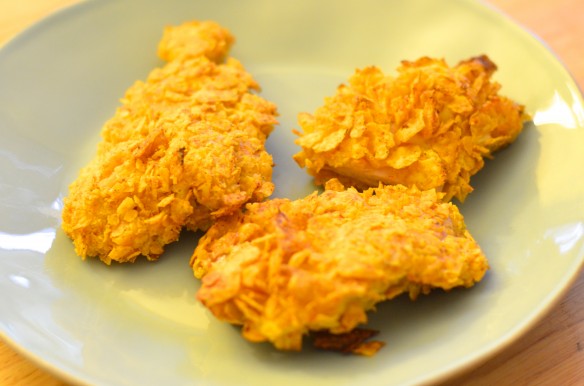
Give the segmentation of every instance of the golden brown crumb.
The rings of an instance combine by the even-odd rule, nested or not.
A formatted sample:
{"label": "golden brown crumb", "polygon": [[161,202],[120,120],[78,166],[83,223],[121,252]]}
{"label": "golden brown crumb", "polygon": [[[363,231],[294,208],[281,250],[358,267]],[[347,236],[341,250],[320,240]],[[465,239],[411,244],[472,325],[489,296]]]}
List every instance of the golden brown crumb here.
{"label": "golden brown crumb", "polygon": [[380,350],[385,346],[385,343],[381,341],[371,341],[367,342],[363,342],[352,350],[352,353],[364,356],[371,357],[373,356]]}
{"label": "golden brown crumb", "polygon": [[348,84],[341,85],[334,96],[326,98],[324,104],[313,114],[303,113],[297,118],[302,129],[296,142],[303,149],[293,158],[315,178],[318,185],[333,177],[339,178],[344,184],[364,189],[380,183],[414,185],[423,190],[434,188],[445,193],[445,201],[455,197],[462,201],[471,192],[470,177],[483,167],[485,157],[490,157],[493,152],[514,141],[521,131],[527,117],[522,106],[497,94],[501,86],[490,79],[497,66],[485,55],[461,62],[451,69],[444,61],[425,57],[413,62],[403,61],[396,77],[385,76],[379,68],[373,66],[359,70],[350,78]]}
{"label": "golden brown crumb", "polygon": [[166,29],[159,47],[161,57],[170,61],[162,67],[154,69],[144,82],[139,81],[129,88],[114,116],[106,122],[102,130],[103,141],[99,144],[96,157],[81,171],[79,177],[70,185],[69,196],[65,198],[62,228],[74,241],[76,251],[81,257],[97,256],[108,265],[111,261],[132,262],[141,254],[154,261],[162,253],[165,245],[176,240],[182,228],[206,229],[214,219],[233,212],[249,201],[261,201],[272,193],[272,158],[265,150],[264,144],[275,123],[276,106],[251,92],[260,88],[237,60],[229,58],[223,63],[217,62],[226,55],[234,37],[226,30],[213,22],[192,22]]}

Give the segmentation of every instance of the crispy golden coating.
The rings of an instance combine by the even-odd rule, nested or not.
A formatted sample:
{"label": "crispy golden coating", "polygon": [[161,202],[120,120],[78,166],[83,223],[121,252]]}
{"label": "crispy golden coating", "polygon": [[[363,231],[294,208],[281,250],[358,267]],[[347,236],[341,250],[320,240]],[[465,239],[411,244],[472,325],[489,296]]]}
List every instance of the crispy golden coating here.
{"label": "crispy golden coating", "polygon": [[[219,319],[243,326],[243,336],[251,341],[270,341],[279,349],[300,350],[303,336],[311,331],[325,330],[335,334],[347,333],[368,320],[366,312],[373,309],[377,303],[406,292],[413,298],[435,287],[449,290],[457,286],[470,287],[481,279],[489,266],[484,255],[466,228],[462,216],[454,204],[442,202],[442,195],[434,190],[422,191],[400,185],[371,188],[360,193],[353,188],[342,191],[335,179],[321,195],[315,193],[301,200],[277,199],[246,205],[246,210],[218,220],[200,241],[191,259],[195,275],[203,280],[197,297]],[[375,352],[375,347],[361,346],[365,354]]]}
{"label": "crispy golden coating", "polygon": [[161,254],[165,245],[176,240],[183,226],[193,230],[207,228],[215,218],[232,213],[249,201],[261,201],[272,193],[272,158],[265,150],[264,144],[275,123],[276,109],[274,105],[251,92],[260,88],[237,60],[230,58],[223,63],[216,62],[225,56],[233,40],[229,32],[213,22],[192,22],[166,29],[159,47],[160,57],[169,60],[163,67],[152,70],[145,82],[139,81],[129,88],[114,116],[106,122],[102,130],[103,141],[98,145],[97,155],[80,173],[77,179],[70,185],[69,196],[65,198],[62,228],[74,241],[76,251],[81,257],[97,256],[108,265],[111,261],[131,262],[141,254],[154,261]]}
{"label": "crispy golden coating", "polygon": [[325,99],[324,105],[313,114],[301,113],[298,118],[302,130],[296,142],[303,149],[293,158],[322,184],[333,176],[339,178],[344,184],[362,188],[375,186],[379,183],[413,185],[423,190],[434,188],[445,193],[444,201],[455,197],[462,201],[473,188],[469,185],[470,177],[484,166],[483,158],[514,141],[521,131],[525,120],[524,107],[498,94],[501,85],[489,79],[497,67],[485,55],[460,62],[457,66],[450,68],[444,61],[425,57],[413,62],[403,61],[396,77],[385,76],[378,67],[370,67],[357,71],[346,84],[339,86],[336,95]]}
{"label": "crispy golden coating", "polygon": [[166,26],[158,48],[158,56],[162,59],[169,62],[177,59],[182,56],[197,57],[204,56],[215,62],[220,62],[226,57],[231,46],[234,42],[234,38],[229,31],[212,21],[192,21],[186,22],[179,26]]}

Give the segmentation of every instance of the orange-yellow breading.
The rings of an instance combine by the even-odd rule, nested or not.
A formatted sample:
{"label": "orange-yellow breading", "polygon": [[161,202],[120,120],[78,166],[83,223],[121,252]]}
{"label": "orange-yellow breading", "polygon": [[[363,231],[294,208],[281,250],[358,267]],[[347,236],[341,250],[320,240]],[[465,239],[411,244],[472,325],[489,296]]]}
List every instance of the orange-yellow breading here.
{"label": "orange-yellow breading", "polygon": [[[315,193],[300,200],[276,199],[246,205],[246,210],[218,220],[200,241],[191,259],[195,275],[203,280],[197,297],[219,319],[243,326],[243,336],[251,341],[270,341],[280,350],[301,350],[302,336],[312,331],[327,330],[334,334],[347,333],[368,320],[366,312],[373,309],[377,303],[406,292],[413,298],[436,287],[448,290],[458,286],[470,287],[482,278],[488,267],[486,258],[466,228],[461,214],[453,203],[442,202],[442,194],[432,190],[424,191],[399,185],[378,186],[360,193],[355,189],[340,190],[335,179],[321,195]],[[364,353],[373,353],[375,348],[364,345]]]}
{"label": "orange-yellow breading", "polygon": [[385,76],[377,66],[356,71],[347,84],[340,85],[335,95],[325,99],[324,104],[314,114],[300,113],[298,119],[302,132],[296,142],[303,149],[293,158],[315,178],[318,185],[333,177],[339,178],[344,184],[362,188],[375,186],[379,183],[413,185],[423,190],[434,188],[445,193],[444,201],[455,197],[462,201],[473,188],[469,185],[470,177],[484,166],[483,158],[514,141],[521,131],[527,117],[522,106],[498,94],[501,85],[489,79],[497,67],[486,55],[463,61],[451,69],[444,61],[425,57],[413,62],[403,61],[396,77]]}
{"label": "orange-yellow breading", "polygon": [[272,193],[272,157],[266,152],[264,144],[276,121],[276,106],[252,93],[260,88],[237,60],[230,58],[221,63],[233,41],[233,36],[214,22],[190,22],[179,26],[166,28],[159,46],[159,55],[168,61],[165,65],[152,71],[144,82],[139,81],[129,88],[114,116],[106,122],[102,130],[103,141],[99,144],[96,157],[81,171],[79,177],[70,186],[69,195],[64,202],[62,229],[74,240],[76,252],[82,257],[97,256],[108,265],[112,261],[131,262],[141,254],[152,260],[159,258],[165,245],[176,240],[183,226],[193,230],[208,228],[214,219],[233,212],[249,201],[261,201]]}

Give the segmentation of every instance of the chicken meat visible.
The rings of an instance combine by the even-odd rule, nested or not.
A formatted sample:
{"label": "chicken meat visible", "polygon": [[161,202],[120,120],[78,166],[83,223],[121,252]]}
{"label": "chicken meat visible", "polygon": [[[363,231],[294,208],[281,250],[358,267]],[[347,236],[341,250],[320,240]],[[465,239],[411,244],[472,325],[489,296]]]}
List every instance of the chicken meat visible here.
{"label": "chicken meat visible", "polygon": [[524,121],[528,119],[523,106],[497,94],[501,86],[490,79],[497,67],[486,55],[463,61],[451,68],[442,60],[425,57],[413,62],[403,61],[396,77],[385,76],[378,67],[369,67],[357,71],[346,84],[339,86],[336,95],[325,99],[324,103],[314,114],[300,113],[298,119],[302,131],[295,142],[303,149],[294,157],[298,164],[314,176],[317,184],[321,184],[335,176],[345,184],[360,188],[375,187],[378,183],[414,185],[423,190],[434,188],[445,193],[444,201],[455,197],[462,201],[473,190],[469,179],[484,166],[484,158],[515,140],[522,130]]}

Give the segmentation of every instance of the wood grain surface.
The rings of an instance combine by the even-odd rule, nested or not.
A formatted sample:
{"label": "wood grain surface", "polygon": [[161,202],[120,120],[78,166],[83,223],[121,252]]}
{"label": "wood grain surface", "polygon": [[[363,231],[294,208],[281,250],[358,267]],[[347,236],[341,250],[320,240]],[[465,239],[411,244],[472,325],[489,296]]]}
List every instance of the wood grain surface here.
{"label": "wood grain surface", "polygon": [[[584,385],[584,274],[581,274],[557,305],[525,335],[504,350],[477,367],[468,370],[456,378],[445,381],[443,385],[473,385],[480,386],[495,385],[499,386],[510,385],[516,386],[527,385]],[[584,0],[490,0],[488,2],[540,37],[556,54],[572,74],[581,88],[584,89]],[[73,4],[78,0],[0,0],[0,45],[25,28],[60,8]],[[0,385],[53,386],[69,386],[65,382],[40,367],[4,343],[0,341]]]}

